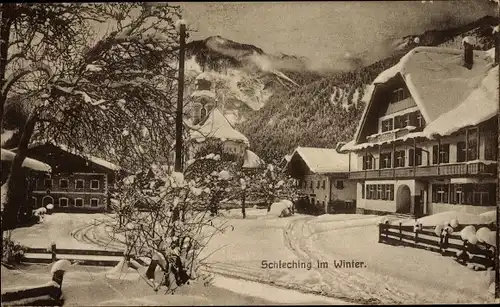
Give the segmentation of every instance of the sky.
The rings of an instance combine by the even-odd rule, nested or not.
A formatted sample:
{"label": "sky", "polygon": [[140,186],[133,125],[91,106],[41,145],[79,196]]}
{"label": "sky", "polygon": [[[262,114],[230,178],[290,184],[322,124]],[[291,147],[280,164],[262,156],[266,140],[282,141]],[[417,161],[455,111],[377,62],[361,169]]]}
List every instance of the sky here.
{"label": "sky", "polygon": [[177,3],[183,10],[183,16],[191,27],[195,28],[198,32],[190,34],[192,39],[203,39],[209,36],[218,35],[241,43],[252,44],[263,49],[267,53],[283,53],[306,57],[318,66],[325,65],[343,57],[348,53],[356,55],[378,48],[386,41],[408,35],[420,34],[427,30],[460,25],[477,19],[486,15],[496,16],[495,4],[486,0],[468,0],[423,2],[422,1],[405,1],[297,2],[242,2],[228,3],[221,2],[213,3],[203,2]]}

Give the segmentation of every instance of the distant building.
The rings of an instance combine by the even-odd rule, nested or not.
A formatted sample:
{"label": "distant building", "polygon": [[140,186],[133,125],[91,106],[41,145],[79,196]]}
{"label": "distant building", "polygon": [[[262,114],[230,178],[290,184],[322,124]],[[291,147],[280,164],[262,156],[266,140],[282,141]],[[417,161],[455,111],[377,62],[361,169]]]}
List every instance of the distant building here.
{"label": "distant building", "polygon": [[324,207],[326,212],[330,212],[327,207],[331,208],[335,211],[341,208],[345,209],[346,203],[354,206],[356,197],[356,183],[348,181],[349,163],[349,158],[348,154],[341,154],[335,149],[303,147],[298,147],[292,154],[286,166],[287,173],[293,178],[298,179],[298,187],[300,192],[307,200],[309,204]]}
{"label": "distant building", "polygon": [[[191,100],[189,106],[187,107],[189,116],[186,120],[187,125],[189,128],[189,137],[184,142],[184,163],[203,153],[203,150],[209,150],[220,149],[223,158],[236,160],[242,164],[243,168],[259,168],[263,162],[257,155],[249,150],[249,142],[246,136],[236,130],[223,113],[221,105],[219,106],[214,92],[212,90],[212,84],[209,77],[206,73],[202,73],[196,79],[196,89],[191,95]],[[175,160],[175,148],[171,148],[170,159]]]}
{"label": "distant building", "polygon": [[114,184],[115,178],[118,172],[122,170],[120,167],[104,160],[90,155],[79,153],[62,145],[56,145],[52,143],[36,143],[29,146],[29,156],[48,164],[52,169],[52,174],[45,174],[37,172],[32,174],[33,186],[31,193],[31,199],[33,208],[54,204],[54,211],[71,212],[100,212],[108,210],[110,202],[110,189]]}
{"label": "distant building", "polygon": [[406,54],[397,65],[383,72],[375,79],[373,92],[360,121],[354,140],[343,146],[342,150],[353,153],[354,165],[348,179],[357,181],[357,207],[360,212],[395,212],[421,216],[452,210],[473,213],[479,213],[495,209],[495,194],[497,170],[498,100],[498,65],[493,68],[493,62],[486,52],[474,51],[465,41],[463,50],[429,47],[418,47]]}

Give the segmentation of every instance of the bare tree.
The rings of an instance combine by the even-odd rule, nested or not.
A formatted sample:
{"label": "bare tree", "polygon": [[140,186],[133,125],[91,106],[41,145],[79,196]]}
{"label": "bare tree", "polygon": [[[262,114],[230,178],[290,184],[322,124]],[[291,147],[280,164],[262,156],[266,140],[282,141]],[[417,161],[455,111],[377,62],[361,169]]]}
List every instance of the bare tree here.
{"label": "bare tree", "polygon": [[[173,138],[173,114],[175,110],[177,32],[175,28],[175,20],[180,18],[180,8],[164,4],[129,3],[112,5],[97,4],[91,5],[74,4],[40,5],[3,5],[2,18],[2,31],[9,32],[11,45],[17,44],[19,52],[2,54],[2,59],[14,57],[20,61],[6,62],[4,72],[12,72],[2,84],[2,97],[9,97],[9,93],[14,92],[22,97],[18,100],[26,114],[26,122],[19,127],[21,136],[18,145],[18,153],[12,164],[3,220],[13,222],[7,228],[15,227],[21,199],[16,199],[16,191],[23,186],[15,186],[24,180],[20,171],[22,162],[26,157],[29,143],[32,139],[47,140],[65,144],[79,152],[106,152],[115,157],[129,157],[128,165],[133,165],[139,161],[145,165],[149,163],[144,154],[147,150],[150,156],[160,156]],[[111,28],[103,34],[93,30],[106,25]],[[43,28],[47,24],[55,26]]]}

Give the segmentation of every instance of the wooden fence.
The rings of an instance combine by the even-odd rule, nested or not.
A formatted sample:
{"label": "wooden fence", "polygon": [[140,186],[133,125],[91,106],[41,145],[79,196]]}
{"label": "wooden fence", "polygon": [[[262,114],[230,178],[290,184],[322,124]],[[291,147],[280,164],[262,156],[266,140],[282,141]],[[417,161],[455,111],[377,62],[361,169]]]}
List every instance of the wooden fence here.
{"label": "wooden fence", "polygon": [[[433,227],[424,227],[422,229],[414,231],[414,226],[403,226],[400,222],[398,225],[380,224],[379,229],[378,242],[393,245],[405,246],[433,251],[441,254],[445,256],[455,257],[459,262],[465,265],[469,263],[481,265],[484,268],[494,267],[494,263],[495,247],[489,245],[485,243],[470,244],[462,239],[458,231],[469,225],[461,225],[453,233],[446,236],[436,234]],[[462,250],[462,255],[470,254],[473,257],[459,257],[456,253]],[[471,225],[478,229],[482,227],[487,227],[491,229],[491,225]]]}
{"label": "wooden fence", "polygon": [[121,258],[125,257],[124,251],[91,250],[83,249],[58,249],[54,243],[50,248],[46,249],[42,248],[28,248],[23,257],[22,262],[29,263],[42,263],[49,264],[61,259],[66,259],[73,262],[77,260],[80,265],[97,266],[114,266],[118,264]]}

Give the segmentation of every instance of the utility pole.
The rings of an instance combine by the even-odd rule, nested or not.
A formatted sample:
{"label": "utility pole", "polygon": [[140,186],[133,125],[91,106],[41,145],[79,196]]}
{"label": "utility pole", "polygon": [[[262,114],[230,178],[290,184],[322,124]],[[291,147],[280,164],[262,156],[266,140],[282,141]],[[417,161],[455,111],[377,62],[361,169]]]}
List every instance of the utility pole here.
{"label": "utility pole", "polygon": [[183,105],[184,83],[184,74],[185,40],[185,36],[186,26],[184,22],[180,20],[180,37],[179,60],[178,85],[178,97],[176,115],[176,131],[175,154],[175,172],[182,172],[183,164],[182,150],[183,144],[182,135],[183,131]]}
{"label": "utility pole", "polygon": [[[499,106],[497,118],[498,122],[497,139],[497,146],[499,146],[497,153],[497,193],[496,216],[496,223],[497,227],[496,232],[495,264],[495,301],[500,300],[500,255],[499,251],[500,243],[500,235],[499,231],[500,229],[499,225],[500,217],[500,190],[499,186],[500,182],[500,99],[499,101]],[[500,32],[498,28],[500,27],[500,1],[497,4],[497,14],[498,24],[497,24],[494,32],[495,46],[495,66],[500,64]],[[500,87],[499,90],[499,98],[500,96]]]}

